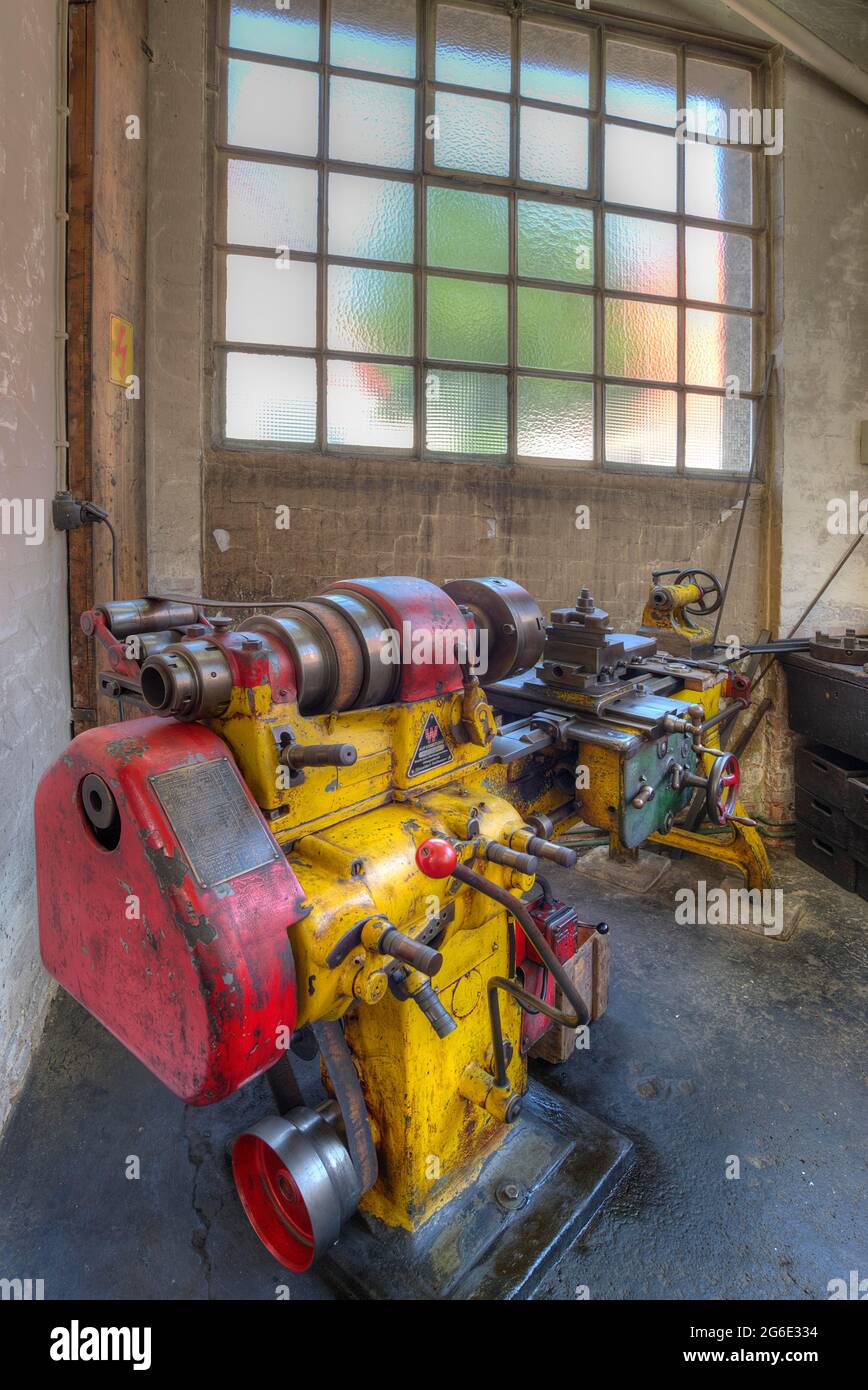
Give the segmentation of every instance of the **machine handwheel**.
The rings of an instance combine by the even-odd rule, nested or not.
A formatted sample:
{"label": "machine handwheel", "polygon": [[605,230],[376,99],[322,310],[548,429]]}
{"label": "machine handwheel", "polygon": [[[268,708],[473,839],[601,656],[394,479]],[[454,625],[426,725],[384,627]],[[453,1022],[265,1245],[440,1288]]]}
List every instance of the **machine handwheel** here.
{"label": "machine handwheel", "polygon": [[[684,611],[693,616],[707,616],[714,613],[720,608],[723,597],[722,585],[714,574],[700,569],[683,571],[679,573],[674,581],[675,585],[695,583],[702,591],[703,596],[701,600],[694,604],[686,605]],[[709,582],[707,586],[702,583],[703,579]]]}
{"label": "machine handwheel", "polygon": [[708,817],[715,825],[726,826],[735,811],[740,787],[740,767],[737,759],[732,753],[726,753],[714,759],[707,783],[706,806]]}

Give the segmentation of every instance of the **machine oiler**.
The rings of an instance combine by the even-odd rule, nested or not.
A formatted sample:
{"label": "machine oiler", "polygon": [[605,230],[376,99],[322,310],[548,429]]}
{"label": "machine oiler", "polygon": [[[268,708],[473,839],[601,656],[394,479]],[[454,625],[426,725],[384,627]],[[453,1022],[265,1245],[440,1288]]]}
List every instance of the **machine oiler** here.
{"label": "machine oiler", "polygon": [[[188,1105],[217,1102],[265,1071],[278,1109],[236,1138],[232,1164],[241,1201],[260,1238],[283,1266],[302,1272],[330,1246],[329,1265],[350,1292],[365,1292],[374,1240],[385,1291],[400,1296],[505,1297],[529,1288],[543,1258],[583,1225],[623,1171],[631,1146],[607,1127],[528,1082],[527,1053],[582,1029],[605,1007],[608,937],[554,897],[538,870],[547,859],[570,867],[577,856],[555,838],[580,822],[606,829],[614,846],[630,849],[651,838],[732,860],[753,887],[767,876],[766,856],[737,801],[738,765],[716,742],[729,697],[748,698],[724,665],[661,652],[649,634],[615,634],[587,592],[547,623],[531,595],[507,578],[482,578],[445,584],[398,577],[339,582],[322,595],[242,619],[207,618],[205,602],[152,598],[105,604],[82,615],[82,625],[108,652],[102,690],[147,713],[80,734],[42,777],[36,809],[41,951],[50,972]],[[289,1059],[319,1051],[328,1098],[315,1109],[303,1104]],[[704,790],[709,818],[730,833],[713,839],[677,828],[698,787]]]}

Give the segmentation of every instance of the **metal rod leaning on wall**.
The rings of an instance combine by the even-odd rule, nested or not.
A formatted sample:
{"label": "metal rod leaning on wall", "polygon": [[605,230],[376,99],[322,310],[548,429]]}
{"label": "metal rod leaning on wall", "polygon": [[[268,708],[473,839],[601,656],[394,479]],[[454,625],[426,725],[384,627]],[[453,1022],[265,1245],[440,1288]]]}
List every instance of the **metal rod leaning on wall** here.
{"label": "metal rod leaning on wall", "polygon": [[767,408],[775,362],[775,358],[773,354],[768,361],[763,388],[749,471],[745,485],[738,522],[713,632],[712,643],[717,640],[739,546],[751,487],[755,479],[756,468]]}
{"label": "metal rod leaning on wall", "polygon": [[[822,586],[817,592],[788,633],[786,640],[793,638],[795,634],[847,562],[863,539],[865,533],[860,532],[832,571]],[[767,674],[774,662],[774,656],[765,666],[754,683],[754,690],[758,687]]]}

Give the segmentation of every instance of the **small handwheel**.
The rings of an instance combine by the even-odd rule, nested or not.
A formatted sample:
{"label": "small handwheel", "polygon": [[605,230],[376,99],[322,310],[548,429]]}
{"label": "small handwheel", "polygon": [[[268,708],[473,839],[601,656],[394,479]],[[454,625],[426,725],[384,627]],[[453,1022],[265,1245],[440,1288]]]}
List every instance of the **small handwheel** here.
{"label": "small handwheel", "polygon": [[[722,584],[712,573],[698,569],[681,571],[674,581],[675,585],[690,583],[696,584],[702,590],[702,599],[697,603],[685,606],[684,611],[693,616],[707,616],[714,613],[720,608],[723,598]],[[702,580],[710,581],[707,586],[702,585]]]}
{"label": "small handwheel", "polygon": [[714,759],[708,778],[706,794],[706,808],[709,819],[716,825],[726,826],[735,812],[740,787],[740,767],[737,759],[732,753],[725,753]]}

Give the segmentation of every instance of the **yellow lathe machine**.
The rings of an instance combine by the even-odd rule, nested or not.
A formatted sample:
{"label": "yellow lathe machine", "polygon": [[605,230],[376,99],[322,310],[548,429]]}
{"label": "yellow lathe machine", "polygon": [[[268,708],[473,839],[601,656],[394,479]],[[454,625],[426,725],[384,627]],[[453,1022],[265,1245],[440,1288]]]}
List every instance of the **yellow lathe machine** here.
{"label": "yellow lathe machine", "polygon": [[[42,957],[61,982],[187,1104],[213,1104],[267,1072],[279,1109],[237,1137],[232,1159],[239,1196],[258,1235],[283,1266],[301,1272],[325,1252],[327,1273],[349,1293],[401,1297],[508,1297],[531,1290],[543,1259],[580,1231],[630,1164],[630,1142],[528,1080],[527,1055],[567,1056],[605,1005],[609,931],[556,899],[538,869],[547,859],[571,867],[577,856],[556,838],[579,823],[604,829],[615,849],[632,850],[650,839],[726,860],[755,888],[770,881],[763,847],[738,802],[738,761],[719,749],[718,734],[747,697],[727,666],[660,647],[674,615],[707,594],[697,577],[682,577],[669,591],[656,585],[639,634],[615,633],[587,591],[547,622],[530,594],[506,578],[465,579],[439,587],[412,577],[343,581],[311,600],[274,607],[234,625],[199,601],[151,598],[104,604],[81,620],[109,654],[102,689],[145,715],[81,733],[43,777],[36,806]],[[303,1102],[289,1059],[318,1053],[328,1098],[314,1109]],[[698,835],[678,827],[698,790],[720,835]]]}

